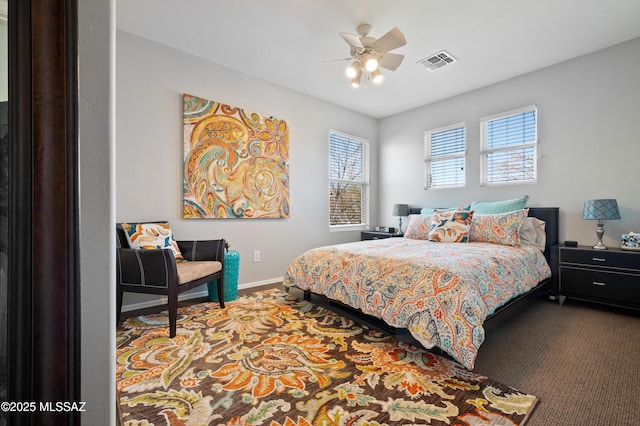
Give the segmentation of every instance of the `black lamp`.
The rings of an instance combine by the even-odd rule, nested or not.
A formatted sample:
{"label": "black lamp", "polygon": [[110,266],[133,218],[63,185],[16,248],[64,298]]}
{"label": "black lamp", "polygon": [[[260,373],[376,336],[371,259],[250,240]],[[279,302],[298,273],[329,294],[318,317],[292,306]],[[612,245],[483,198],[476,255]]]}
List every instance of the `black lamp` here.
{"label": "black lamp", "polygon": [[409,206],[406,204],[395,204],[393,205],[392,214],[394,216],[398,216],[399,218],[399,225],[398,229],[397,234],[402,234],[402,221],[401,217],[404,216],[408,216],[409,214]]}
{"label": "black lamp", "polygon": [[603,244],[602,239],[604,232],[603,220],[607,220],[620,219],[619,209],[618,208],[616,199],[598,199],[594,200],[589,200],[585,201],[583,212],[582,219],[593,220],[598,220],[598,223],[596,233],[599,241],[592,247],[595,249],[605,250],[609,248]]}

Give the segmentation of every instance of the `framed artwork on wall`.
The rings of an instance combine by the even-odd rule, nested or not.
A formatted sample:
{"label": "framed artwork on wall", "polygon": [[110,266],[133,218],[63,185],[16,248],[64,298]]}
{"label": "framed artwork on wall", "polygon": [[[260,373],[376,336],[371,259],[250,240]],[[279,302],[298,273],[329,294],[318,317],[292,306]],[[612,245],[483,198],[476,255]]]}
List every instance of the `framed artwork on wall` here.
{"label": "framed artwork on wall", "polygon": [[286,121],[191,95],[183,94],[183,151],[184,157],[183,218],[289,218],[289,129]]}

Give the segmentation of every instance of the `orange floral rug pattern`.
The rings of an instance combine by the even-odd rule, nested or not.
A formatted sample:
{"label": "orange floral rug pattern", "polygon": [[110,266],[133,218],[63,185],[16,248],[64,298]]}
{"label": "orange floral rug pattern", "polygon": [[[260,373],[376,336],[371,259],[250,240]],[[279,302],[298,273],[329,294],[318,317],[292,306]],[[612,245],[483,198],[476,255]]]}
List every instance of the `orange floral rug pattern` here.
{"label": "orange floral rug pattern", "polygon": [[177,336],[169,339],[166,313],[132,318],[125,321],[117,334],[116,384],[124,425],[220,425],[229,426],[252,425],[282,426],[393,425],[522,425],[534,408],[537,399],[468,370],[452,360],[398,341],[393,337],[357,324],[351,320],[277,290],[269,290],[229,302],[222,310],[217,303],[204,303],[179,308]]}

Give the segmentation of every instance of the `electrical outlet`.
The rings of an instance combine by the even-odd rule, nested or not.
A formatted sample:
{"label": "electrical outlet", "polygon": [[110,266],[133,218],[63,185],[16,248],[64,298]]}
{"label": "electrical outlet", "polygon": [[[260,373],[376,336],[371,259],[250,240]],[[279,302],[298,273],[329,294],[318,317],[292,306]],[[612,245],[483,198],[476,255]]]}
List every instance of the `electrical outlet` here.
{"label": "electrical outlet", "polygon": [[253,259],[254,263],[256,263],[260,262],[261,258],[261,252],[257,250],[253,252]]}

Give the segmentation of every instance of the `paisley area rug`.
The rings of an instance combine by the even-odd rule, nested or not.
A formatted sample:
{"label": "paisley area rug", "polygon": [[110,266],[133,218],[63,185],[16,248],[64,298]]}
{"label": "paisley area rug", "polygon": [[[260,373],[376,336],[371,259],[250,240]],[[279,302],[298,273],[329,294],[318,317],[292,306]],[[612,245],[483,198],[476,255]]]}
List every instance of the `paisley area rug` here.
{"label": "paisley area rug", "polygon": [[523,425],[538,399],[470,371],[453,361],[398,341],[393,337],[357,324],[351,320],[277,290],[268,290],[230,302],[222,310],[217,303],[201,303],[179,309],[177,336],[169,339],[167,313],[129,318],[117,332],[116,385],[123,425],[257,425],[280,426],[395,425]]}

